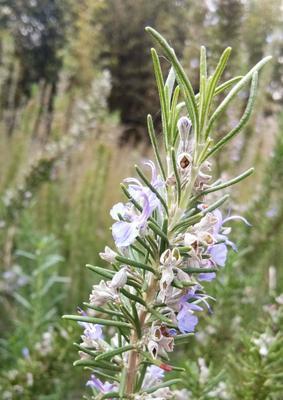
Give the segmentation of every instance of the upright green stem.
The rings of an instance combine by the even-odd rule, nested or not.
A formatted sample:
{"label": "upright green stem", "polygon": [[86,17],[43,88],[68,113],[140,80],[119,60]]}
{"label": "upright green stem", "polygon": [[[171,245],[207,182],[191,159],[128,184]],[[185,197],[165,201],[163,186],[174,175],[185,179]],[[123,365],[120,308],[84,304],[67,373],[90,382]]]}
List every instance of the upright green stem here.
{"label": "upright green stem", "polygon": [[[126,376],[126,389],[125,391],[128,396],[134,393],[135,382],[140,361],[140,355],[136,349],[130,351],[129,356],[127,369]],[[149,305],[154,299],[157,289],[157,284],[158,282],[155,275],[151,274],[151,276],[146,295],[144,300]],[[148,311],[144,309],[139,312],[139,319],[142,332],[144,331],[145,326],[145,322],[148,312]],[[130,338],[130,345],[136,346],[138,341],[138,336],[136,330],[134,330]]]}

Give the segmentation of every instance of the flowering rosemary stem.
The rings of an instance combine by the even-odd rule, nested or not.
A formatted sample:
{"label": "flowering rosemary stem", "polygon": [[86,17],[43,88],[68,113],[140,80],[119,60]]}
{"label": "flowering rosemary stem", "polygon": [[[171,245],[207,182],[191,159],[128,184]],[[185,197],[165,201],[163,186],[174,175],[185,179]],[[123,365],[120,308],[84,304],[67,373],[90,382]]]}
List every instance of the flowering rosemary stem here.
{"label": "flowering rosemary stem", "polygon": [[[149,160],[143,164],[152,171],[150,180],[140,167],[136,166],[137,177],[125,178],[122,189],[128,200],[114,205],[109,213],[113,219],[112,234],[116,247],[116,251],[108,247],[99,255],[112,266],[108,269],[88,265],[89,269],[103,278],[100,283],[94,285],[86,306],[90,311],[79,310],[80,315],[64,317],[79,322],[84,329],[80,351],[80,358],[75,365],[96,367],[87,384],[93,391],[92,400],[109,399],[129,399],[133,400],[174,399],[174,391],[170,387],[180,381],[170,378],[162,382],[165,373],[179,368],[168,364],[168,354],[174,350],[174,346],[190,339],[198,323],[198,314],[206,309],[211,310],[208,301],[212,299],[205,291],[201,281],[213,281],[220,266],[224,268],[229,248],[237,249],[229,237],[231,229],[226,223],[233,220],[247,221],[241,216],[223,217],[220,208],[229,195],[210,197],[212,193],[232,185],[247,177],[252,169],[224,183],[212,179],[210,157],[237,134],[247,122],[253,106],[257,82],[257,72],[269,59],[260,62],[244,77],[238,78],[217,86],[226,65],[231,49],[224,52],[213,75],[207,77],[206,56],[205,48],[201,48],[200,79],[200,93],[195,95],[190,81],[171,47],[161,35],[152,28],[146,29],[157,41],[171,64],[168,78],[164,81],[157,51],[152,50],[153,62],[160,99],[163,133],[163,142],[167,158],[163,161],[155,133],[151,116],[148,116],[148,127],[160,175],[154,162]],[[243,117],[235,128],[215,144],[212,136],[214,123],[243,86],[252,79],[250,100]],[[235,85],[210,117],[210,111],[215,96],[235,83]],[[106,341],[103,330],[110,326],[115,334]],[[183,97],[184,102],[178,103],[179,95]]]}

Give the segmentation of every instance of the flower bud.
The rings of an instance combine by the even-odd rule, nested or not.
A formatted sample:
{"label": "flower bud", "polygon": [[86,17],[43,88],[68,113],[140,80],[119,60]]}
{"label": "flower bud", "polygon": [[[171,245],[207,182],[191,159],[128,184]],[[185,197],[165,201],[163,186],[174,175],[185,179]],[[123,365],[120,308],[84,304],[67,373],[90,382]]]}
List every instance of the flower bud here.
{"label": "flower bud", "polygon": [[121,288],[126,284],[127,280],[127,269],[128,268],[124,267],[116,273],[113,277],[109,286],[116,289]]}
{"label": "flower bud", "polygon": [[106,261],[111,263],[115,262],[115,260],[117,255],[118,254],[109,247],[107,245],[104,250],[104,252],[100,252],[99,255],[101,258],[102,259]]}
{"label": "flower bud", "polygon": [[186,117],[181,117],[178,121],[177,125],[180,136],[182,141],[186,141],[190,132],[192,124],[191,123],[190,119]]}

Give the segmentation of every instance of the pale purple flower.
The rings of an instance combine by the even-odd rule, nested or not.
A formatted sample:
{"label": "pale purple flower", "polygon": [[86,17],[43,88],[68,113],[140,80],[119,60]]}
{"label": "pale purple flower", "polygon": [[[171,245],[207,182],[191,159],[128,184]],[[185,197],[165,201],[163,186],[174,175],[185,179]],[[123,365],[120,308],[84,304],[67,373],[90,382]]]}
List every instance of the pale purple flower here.
{"label": "pale purple flower", "polygon": [[[156,207],[160,209],[160,202],[155,193],[151,191],[151,189],[146,186],[143,186],[139,180],[135,178],[131,177],[125,179],[124,182],[128,184],[128,188],[129,192],[135,201],[137,201],[142,206],[143,198],[144,193],[149,201],[149,206],[153,211]],[[150,160],[144,162],[144,165],[151,167],[151,184],[156,190],[160,190],[165,186],[164,182],[158,174],[154,163]]]}
{"label": "pale purple flower", "polygon": [[134,212],[133,205],[132,205],[129,203],[123,204],[125,203],[120,202],[116,204],[115,204],[110,211],[110,214],[113,219],[117,221],[120,221],[120,217],[122,217],[122,219],[130,222],[132,220]]}
{"label": "pale purple flower", "polygon": [[234,251],[238,251],[236,246],[233,242],[229,240],[227,235],[231,232],[231,228],[229,227],[225,227],[224,224],[225,224],[229,221],[234,220],[239,220],[245,223],[246,225],[251,226],[247,220],[243,217],[237,215],[224,218],[223,219],[221,211],[217,209],[213,211],[213,215],[217,218],[217,222],[214,226],[214,229],[213,234],[219,242],[224,242],[224,244],[230,246]]}
{"label": "pale purple flower", "polygon": [[141,194],[143,201],[142,207],[143,207],[142,213],[138,214],[134,214],[134,212],[131,216],[131,220],[127,221],[119,221],[113,224],[112,229],[112,233],[115,243],[119,247],[126,247],[132,244],[139,235],[146,229],[147,221],[151,214],[154,208],[150,204],[149,200],[146,194],[143,191]]}
{"label": "pale purple flower", "polygon": [[22,348],[22,354],[25,359],[26,359],[30,358],[30,352],[28,348],[27,347],[23,347],[25,348]]}
{"label": "pale purple flower", "polygon": [[152,365],[147,368],[147,369],[143,383],[142,388],[144,389],[149,388],[155,385],[161,381],[162,381],[164,377],[165,371],[159,367],[155,365]]}
{"label": "pale purple flower", "polygon": [[92,373],[90,380],[87,381],[86,386],[88,386],[92,388],[97,390],[100,393],[105,393],[103,394],[113,391],[115,388],[116,390],[117,385],[116,384],[112,384],[106,381],[105,383],[104,383],[93,374]]}
{"label": "pale purple flower", "polygon": [[[97,347],[97,341],[103,339],[103,335],[102,326],[98,324],[96,324],[85,322],[79,321],[78,324],[82,327],[84,328],[83,335],[81,335],[83,342],[84,343],[81,343],[87,347]],[[84,316],[88,316],[88,314],[83,310],[79,307],[78,308],[78,312],[79,314]]]}
{"label": "pale purple flower", "polygon": [[187,294],[181,297],[179,305],[180,306],[180,310],[177,315],[178,326],[179,330],[183,333],[190,333],[195,331],[195,327],[198,323],[198,317],[193,313],[196,311],[203,311],[203,308],[193,303],[187,301],[201,298],[201,295],[197,295],[196,292],[199,288],[198,284],[188,290]]}
{"label": "pale purple flower", "polygon": [[149,166],[151,169],[152,175],[151,179],[151,183],[154,187],[155,189],[162,188],[165,186],[164,182],[160,176],[160,175],[157,174],[156,166],[155,165],[151,160],[148,160],[144,162],[144,165]]}
{"label": "pale purple flower", "polygon": [[269,218],[273,218],[277,215],[278,211],[277,207],[274,207],[270,208],[268,211],[267,209],[266,216]]}
{"label": "pale purple flower", "polygon": [[[112,225],[112,234],[117,247],[126,247],[132,244],[139,235],[144,233],[146,228],[148,219],[156,208],[161,209],[160,202],[155,193],[150,190],[147,186],[143,186],[139,180],[135,178],[128,178],[123,181],[128,184],[128,190],[134,200],[143,208],[141,213],[133,207],[133,205],[129,203],[125,204],[121,203],[114,205],[110,212],[113,219],[117,221]],[[155,165],[151,160],[144,163],[151,168],[152,175],[151,180],[152,186],[157,190],[164,187],[164,183],[160,176],[157,173]]]}
{"label": "pale purple flower", "polygon": [[209,253],[213,262],[221,267],[224,267],[227,257],[228,252],[227,247],[224,243],[218,243],[220,244],[216,244],[209,249]]}
{"label": "pale purple flower", "polygon": [[209,282],[215,279],[216,275],[215,271],[210,273],[202,273],[198,274],[198,280],[201,281],[205,281]]}
{"label": "pale purple flower", "polygon": [[90,304],[92,304],[98,306],[102,306],[106,303],[111,300],[115,302],[118,298],[117,290],[113,287],[110,286],[109,282],[104,283],[106,282],[103,280],[97,285],[93,285],[92,293],[91,293],[89,298]]}
{"label": "pale purple flower", "polygon": [[[228,251],[227,246],[231,246],[236,251],[236,247],[234,243],[227,238],[232,228],[224,226],[228,221],[235,220],[240,220],[249,225],[246,219],[240,216],[230,216],[224,219],[223,220],[222,213],[218,210],[214,210],[212,213],[208,213],[203,217],[199,223],[190,228],[184,237],[184,244],[188,246],[192,246],[190,253],[189,265],[192,267],[199,267],[208,268],[220,266],[220,267],[224,267],[226,262]],[[210,281],[214,279],[216,275],[213,273],[202,273],[197,276],[200,281]],[[200,205],[198,209],[205,210],[204,206]],[[202,257],[204,255],[208,256],[209,258]]]}
{"label": "pale purple flower", "polygon": [[102,326],[98,324],[87,323],[83,322],[79,322],[79,323],[84,329],[83,335],[81,335],[82,340],[82,344],[86,346],[91,348],[93,347],[97,348],[97,341],[102,340],[103,338]]}
{"label": "pale purple flower", "polygon": [[194,313],[194,311],[202,311],[202,308],[198,306],[191,303],[184,302],[181,307],[181,309],[178,314],[177,316],[178,326],[179,330],[183,333],[189,333],[194,332],[195,328],[195,327],[198,323],[198,318]]}
{"label": "pale purple flower", "polygon": [[[226,244],[222,243],[220,243],[209,247],[208,249],[208,253],[210,257],[207,261],[205,267],[209,268],[217,266],[224,267],[227,259],[228,251]],[[198,275],[198,277],[199,281],[212,281],[216,276],[217,275],[213,272],[209,273],[202,273]]]}

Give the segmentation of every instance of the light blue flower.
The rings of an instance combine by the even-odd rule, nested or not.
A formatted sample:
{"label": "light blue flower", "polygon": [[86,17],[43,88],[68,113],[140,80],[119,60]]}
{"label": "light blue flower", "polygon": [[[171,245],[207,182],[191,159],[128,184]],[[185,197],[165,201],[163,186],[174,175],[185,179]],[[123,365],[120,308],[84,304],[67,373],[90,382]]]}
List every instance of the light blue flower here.
{"label": "light blue flower", "polygon": [[180,306],[180,310],[177,315],[178,326],[179,330],[183,333],[189,333],[194,332],[195,328],[198,323],[198,317],[193,313],[196,311],[203,311],[203,308],[195,304],[187,301],[201,298],[201,296],[196,294],[196,292],[200,287],[197,285],[188,290],[187,294],[181,297],[179,305]]}
{"label": "light blue flower", "polygon": [[107,393],[113,391],[116,387],[117,386],[106,381],[105,383],[104,383],[93,374],[92,373],[90,380],[87,381],[86,386],[88,386],[92,388],[97,390],[100,393]]}

